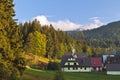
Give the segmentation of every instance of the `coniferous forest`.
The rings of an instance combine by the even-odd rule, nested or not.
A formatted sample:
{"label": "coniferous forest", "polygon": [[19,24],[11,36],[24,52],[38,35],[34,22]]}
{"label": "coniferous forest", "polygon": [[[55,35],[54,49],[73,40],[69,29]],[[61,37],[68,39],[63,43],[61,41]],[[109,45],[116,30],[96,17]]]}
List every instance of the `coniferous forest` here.
{"label": "coniferous forest", "polygon": [[61,57],[65,54],[69,52],[71,52],[72,48],[73,47],[74,47],[77,53],[85,53],[89,56],[99,56],[103,54],[114,54],[119,55],[120,53],[120,22],[114,22],[107,25],[102,26],[99,28],[91,30],[81,31],[67,32],[57,29],[59,30],[55,30],[51,23],[51,25],[46,25],[42,26],[39,21],[35,20],[23,23],[17,23],[17,19],[14,19],[15,13],[14,9],[12,8],[14,7],[13,0],[0,0],[0,80],[20,80],[21,75],[22,75],[26,65],[26,61],[24,56],[27,54],[31,54],[48,58],[57,59],[61,59]]}

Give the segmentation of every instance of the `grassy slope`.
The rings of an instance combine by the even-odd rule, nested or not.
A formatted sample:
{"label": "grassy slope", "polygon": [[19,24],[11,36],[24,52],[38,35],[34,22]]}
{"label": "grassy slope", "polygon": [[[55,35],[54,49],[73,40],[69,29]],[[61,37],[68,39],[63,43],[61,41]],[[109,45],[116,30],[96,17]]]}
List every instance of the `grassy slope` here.
{"label": "grassy slope", "polygon": [[[108,76],[104,73],[106,72],[99,72],[85,73],[67,73],[65,72],[63,73],[65,80],[120,80],[120,76],[109,76],[111,75]],[[26,69],[24,76],[23,74],[22,80],[53,80],[54,76],[55,76],[55,72],[51,71],[44,71],[32,69],[28,69],[27,71]]]}
{"label": "grassy slope", "polygon": [[37,64],[40,62],[42,62],[48,64],[50,62],[48,61],[56,62],[60,62],[60,60],[56,59],[57,60],[51,59],[50,59],[40,56],[35,55],[31,53],[27,54],[26,53],[25,57],[28,63],[26,64],[30,65]]}
{"label": "grassy slope", "polygon": [[45,71],[34,69],[27,69],[24,73],[23,77],[22,75],[22,80],[52,80],[54,78],[55,74],[55,72],[51,71]]}

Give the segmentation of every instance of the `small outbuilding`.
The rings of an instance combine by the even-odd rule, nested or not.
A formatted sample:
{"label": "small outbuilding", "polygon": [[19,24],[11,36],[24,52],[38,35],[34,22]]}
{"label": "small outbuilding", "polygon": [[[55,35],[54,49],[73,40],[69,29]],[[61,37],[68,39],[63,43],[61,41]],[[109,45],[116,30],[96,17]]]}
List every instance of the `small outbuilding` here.
{"label": "small outbuilding", "polygon": [[91,57],[91,63],[92,71],[102,71],[102,58],[100,57]]}
{"label": "small outbuilding", "polygon": [[107,75],[120,75],[120,64],[107,64],[106,68],[107,70]]}

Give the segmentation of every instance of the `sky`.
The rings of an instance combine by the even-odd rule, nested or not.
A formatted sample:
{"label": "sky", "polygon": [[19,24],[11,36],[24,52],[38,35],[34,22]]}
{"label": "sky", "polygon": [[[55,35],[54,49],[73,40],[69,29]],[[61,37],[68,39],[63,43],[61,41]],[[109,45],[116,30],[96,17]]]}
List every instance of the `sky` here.
{"label": "sky", "polygon": [[16,17],[14,17],[18,19],[18,22],[23,23],[26,21],[33,21],[31,20],[37,19],[42,25],[46,25],[52,24],[55,29],[60,29],[64,31],[87,29],[91,29],[101,27],[99,26],[104,25],[111,22],[120,20],[120,0],[14,0],[15,7],[14,8],[16,13]]}

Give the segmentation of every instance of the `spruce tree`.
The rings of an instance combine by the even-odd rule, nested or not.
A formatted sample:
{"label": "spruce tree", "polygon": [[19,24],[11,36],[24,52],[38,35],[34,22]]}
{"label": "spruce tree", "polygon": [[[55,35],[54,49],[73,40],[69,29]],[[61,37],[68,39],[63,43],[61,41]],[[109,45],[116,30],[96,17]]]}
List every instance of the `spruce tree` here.
{"label": "spruce tree", "polygon": [[25,68],[24,65],[25,67],[25,60],[23,56],[22,43],[22,37],[18,27],[14,19],[13,18],[14,14],[15,16],[15,12],[13,8],[14,7],[13,0],[0,0],[0,80],[20,80],[20,78]]}

